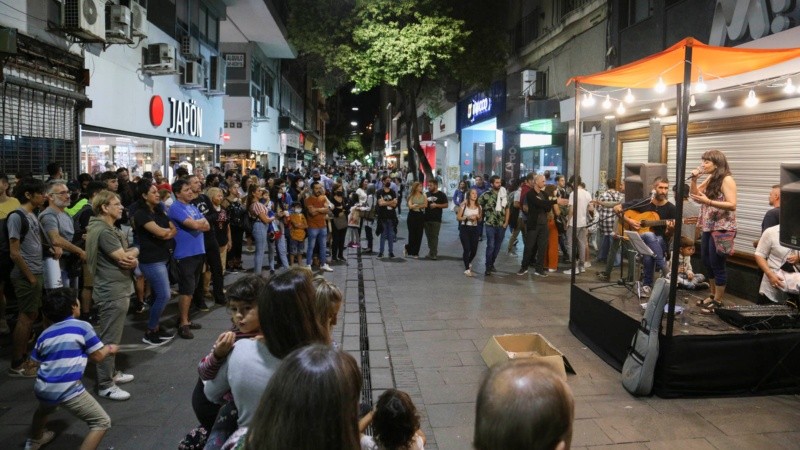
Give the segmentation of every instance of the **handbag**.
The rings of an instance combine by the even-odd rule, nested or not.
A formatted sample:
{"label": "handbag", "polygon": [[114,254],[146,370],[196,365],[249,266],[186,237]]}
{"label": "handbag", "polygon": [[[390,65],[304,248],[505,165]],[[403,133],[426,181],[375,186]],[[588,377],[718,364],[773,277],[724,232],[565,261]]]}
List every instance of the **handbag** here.
{"label": "handbag", "polygon": [[335,229],[340,230],[347,228],[348,224],[348,220],[346,215],[344,214],[340,214],[340,215],[333,218],[333,224],[335,228]]}
{"label": "handbag", "polygon": [[711,234],[715,246],[716,252],[719,256],[730,256],[734,254],[734,242],[736,234],[736,230],[723,230],[721,231],[712,231]]}

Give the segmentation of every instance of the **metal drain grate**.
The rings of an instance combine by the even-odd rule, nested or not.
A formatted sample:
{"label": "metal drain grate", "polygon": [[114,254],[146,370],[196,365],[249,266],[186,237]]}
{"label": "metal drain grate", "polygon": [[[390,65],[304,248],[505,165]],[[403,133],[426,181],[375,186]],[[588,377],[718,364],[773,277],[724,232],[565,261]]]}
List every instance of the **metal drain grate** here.
{"label": "metal drain grate", "polygon": [[370,348],[367,321],[367,315],[364,284],[361,249],[358,247],[357,252],[359,311],[359,315],[360,329],[359,334],[361,365],[363,383],[362,384],[362,402],[371,408],[373,407],[371,375],[369,351]]}

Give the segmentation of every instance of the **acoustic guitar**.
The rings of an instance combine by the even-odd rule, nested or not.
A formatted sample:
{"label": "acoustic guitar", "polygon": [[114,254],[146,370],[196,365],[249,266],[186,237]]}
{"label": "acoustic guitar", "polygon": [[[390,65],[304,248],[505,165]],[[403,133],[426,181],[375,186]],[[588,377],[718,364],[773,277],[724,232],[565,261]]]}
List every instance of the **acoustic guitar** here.
{"label": "acoustic guitar", "polygon": [[[651,231],[651,227],[667,226],[668,220],[661,220],[658,214],[654,211],[648,211],[640,213],[632,210],[628,210],[623,213],[624,217],[638,222],[640,224],[640,228],[636,231],[640,234]],[[631,229],[624,220],[620,219],[617,228],[617,234],[624,237],[624,231],[630,231]]]}

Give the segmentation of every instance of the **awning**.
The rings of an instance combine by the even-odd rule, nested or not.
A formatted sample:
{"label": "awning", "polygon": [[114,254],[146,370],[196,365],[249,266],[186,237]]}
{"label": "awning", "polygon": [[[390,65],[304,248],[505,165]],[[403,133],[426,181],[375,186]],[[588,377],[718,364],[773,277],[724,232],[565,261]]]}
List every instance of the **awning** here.
{"label": "awning", "polygon": [[683,83],[685,48],[692,47],[692,82],[696,82],[701,71],[705,80],[728,77],[760,69],[800,57],[800,48],[778,49],[762,49],[719,47],[707,45],[693,38],[686,38],[666,50],[613,69],[589,75],[572,77],[567,83],[577,82],[591,85],[636,88],[653,88],[658,82],[660,77],[665,85]]}

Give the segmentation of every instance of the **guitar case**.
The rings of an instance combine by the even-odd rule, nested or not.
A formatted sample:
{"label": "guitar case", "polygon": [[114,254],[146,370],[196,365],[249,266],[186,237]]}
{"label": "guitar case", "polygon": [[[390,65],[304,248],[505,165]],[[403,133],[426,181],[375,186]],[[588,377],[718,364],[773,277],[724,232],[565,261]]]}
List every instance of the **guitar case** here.
{"label": "guitar case", "polygon": [[649,395],[652,390],[656,363],[659,355],[659,337],[662,317],[669,295],[669,285],[666,278],[659,278],[655,282],[645,311],[640,325],[634,337],[628,350],[628,355],[623,365],[622,372],[622,383],[625,389],[630,393],[637,396]]}

